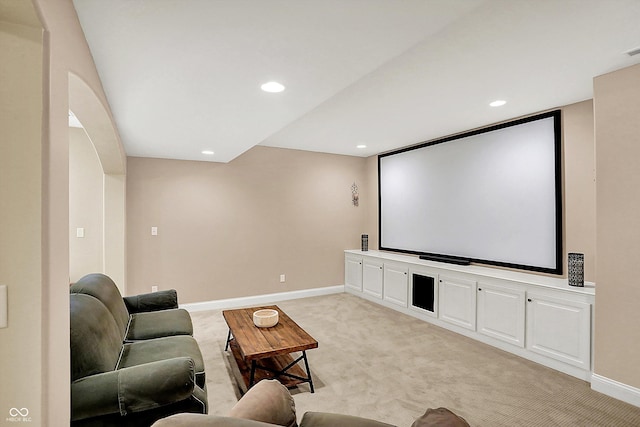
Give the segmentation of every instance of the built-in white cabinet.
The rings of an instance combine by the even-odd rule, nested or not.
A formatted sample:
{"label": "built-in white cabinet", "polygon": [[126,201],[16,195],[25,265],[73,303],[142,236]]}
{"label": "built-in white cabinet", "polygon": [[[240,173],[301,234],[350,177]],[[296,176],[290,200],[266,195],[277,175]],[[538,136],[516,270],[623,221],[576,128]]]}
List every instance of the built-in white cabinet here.
{"label": "built-in white cabinet", "polygon": [[502,349],[588,381],[591,377],[592,317],[595,293],[595,285],[587,283],[584,288],[569,287],[566,279],[476,266],[462,266],[422,260],[415,257],[384,252],[345,250],[345,291]]}
{"label": "built-in white cabinet", "polygon": [[583,302],[560,298],[533,292],[529,292],[527,296],[527,308],[526,312],[527,320],[527,347],[530,351],[550,357],[583,369],[590,369],[591,357],[591,304]]}
{"label": "built-in white cabinet", "polygon": [[439,319],[470,330],[475,331],[476,327],[476,281],[465,279],[446,276],[441,275],[439,281]]}
{"label": "built-in white cabinet", "polygon": [[408,295],[408,266],[406,265],[393,263],[384,263],[383,292],[383,296],[384,300],[403,307],[407,307]]}
{"label": "built-in white cabinet", "polygon": [[362,265],[362,270],[363,284],[362,291],[368,295],[378,299],[382,299],[383,285],[383,262],[364,258]]}
{"label": "built-in white cabinet", "polygon": [[363,271],[362,264],[362,257],[359,257],[351,255],[345,255],[345,286],[357,291],[362,291],[362,278],[363,280],[362,271]]}
{"label": "built-in white cabinet", "polygon": [[525,344],[525,290],[512,287],[508,287],[479,281],[477,292],[477,331],[482,334],[507,343],[523,348]]}

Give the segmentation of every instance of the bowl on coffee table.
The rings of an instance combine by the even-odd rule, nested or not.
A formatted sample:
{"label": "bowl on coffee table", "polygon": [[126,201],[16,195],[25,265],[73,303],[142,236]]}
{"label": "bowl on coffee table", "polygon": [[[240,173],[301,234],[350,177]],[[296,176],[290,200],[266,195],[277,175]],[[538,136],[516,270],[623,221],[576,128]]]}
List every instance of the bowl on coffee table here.
{"label": "bowl on coffee table", "polygon": [[253,320],[254,324],[258,327],[265,328],[273,327],[278,323],[279,319],[279,315],[278,311],[271,309],[263,309],[253,312]]}

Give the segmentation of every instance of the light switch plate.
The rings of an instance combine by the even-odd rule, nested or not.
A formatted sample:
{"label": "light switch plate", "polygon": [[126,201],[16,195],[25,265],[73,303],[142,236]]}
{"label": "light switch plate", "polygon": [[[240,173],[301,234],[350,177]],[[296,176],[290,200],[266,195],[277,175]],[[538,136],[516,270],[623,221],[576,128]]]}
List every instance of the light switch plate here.
{"label": "light switch plate", "polygon": [[158,233],[158,228],[154,226],[155,227],[151,227],[151,235],[156,236]]}
{"label": "light switch plate", "polygon": [[7,285],[0,285],[0,328],[6,328],[8,325],[8,306]]}
{"label": "light switch plate", "polygon": [[84,228],[77,228],[76,231],[76,237],[79,238],[84,238]]}

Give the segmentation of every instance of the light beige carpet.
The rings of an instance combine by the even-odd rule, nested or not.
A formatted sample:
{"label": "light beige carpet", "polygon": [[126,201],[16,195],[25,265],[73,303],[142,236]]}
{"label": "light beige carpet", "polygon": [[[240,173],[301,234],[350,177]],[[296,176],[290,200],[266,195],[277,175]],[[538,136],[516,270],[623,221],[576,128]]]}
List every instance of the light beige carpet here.
{"label": "light beige carpet", "polygon": [[[311,395],[307,384],[293,390],[299,421],[305,411],[327,411],[368,417],[396,425],[409,427],[428,408],[447,407],[463,417],[473,426],[640,426],[640,409],[591,390],[588,383],[422,321],[348,294],[337,294],[276,303],[319,342],[319,348],[307,351],[316,391]],[[196,338],[200,344],[205,360],[210,413],[225,416],[239,397],[238,387],[232,375],[228,357],[224,350],[227,328],[220,310],[192,313]]]}

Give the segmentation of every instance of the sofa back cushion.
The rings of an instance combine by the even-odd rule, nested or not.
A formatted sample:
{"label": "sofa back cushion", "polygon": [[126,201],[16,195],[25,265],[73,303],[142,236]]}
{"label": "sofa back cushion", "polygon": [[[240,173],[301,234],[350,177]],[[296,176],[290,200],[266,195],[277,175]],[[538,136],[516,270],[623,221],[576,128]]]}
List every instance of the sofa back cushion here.
{"label": "sofa back cushion", "polygon": [[118,327],[112,315],[102,302],[92,296],[84,294],[70,294],[70,338],[71,360],[71,381],[91,375],[111,371],[116,367],[122,346],[122,338]]}
{"label": "sofa back cushion", "polygon": [[120,331],[121,341],[124,340],[126,330],[127,330],[129,319],[129,314],[121,294],[113,280],[104,274],[94,273],[83,277],[70,287],[70,293],[80,293],[90,295],[101,301],[111,313]]}

